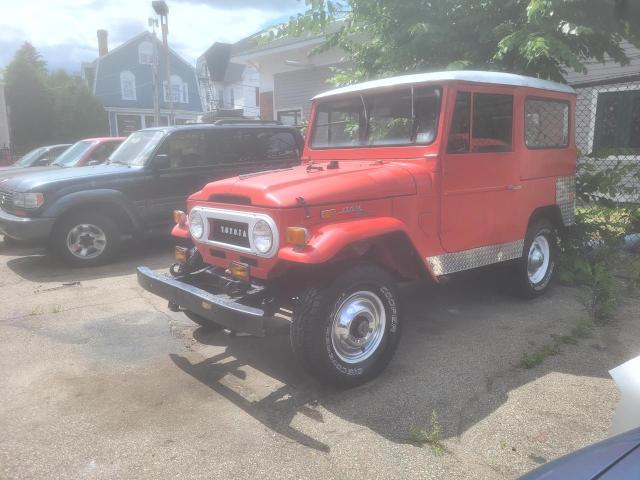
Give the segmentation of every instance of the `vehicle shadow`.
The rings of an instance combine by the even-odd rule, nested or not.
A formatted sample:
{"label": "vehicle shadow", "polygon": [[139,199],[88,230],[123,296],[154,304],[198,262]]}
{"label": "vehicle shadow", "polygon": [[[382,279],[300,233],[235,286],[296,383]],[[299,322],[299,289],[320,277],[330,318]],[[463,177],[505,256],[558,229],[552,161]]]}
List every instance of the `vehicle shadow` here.
{"label": "vehicle shadow", "polygon": [[[433,411],[437,412],[446,438],[457,437],[505,403],[510,391],[554,371],[545,363],[529,371],[519,367],[523,353],[548,342],[551,334],[566,334],[586,303],[585,292],[579,289],[557,286],[543,298],[527,302],[507,295],[496,284],[495,275],[484,272],[459,277],[446,286],[424,285],[408,289],[402,294],[409,306],[406,312],[403,335],[396,356],[380,377],[362,386],[348,390],[339,390],[321,385],[301,371],[289,347],[288,332],[263,338],[229,335],[222,332],[210,333],[201,328],[194,331],[194,338],[202,344],[224,350],[200,362],[192,363],[186,356],[170,355],[179,368],[234,404],[272,430],[298,443],[325,453],[331,449],[331,443],[293,426],[291,421],[300,414],[318,423],[324,422],[324,410],[349,422],[363,426],[396,443],[409,443],[409,430],[412,425],[425,425]],[[561,365],[563,372],[583,376],[606,377],[609,366],[596,362],[572,362]],[[261,398],[253,390],[252,369],[282,385]]]}
{"label": "vehicle shadow", "polygon": [[112,263],[102,266],[83,268],[75,268],[67,266],[44,248],[26,244],[4,245],[0,247],[0,256],[10,257],[6,265],[17,275],[28,281],[40,283],[45,282],[67,282],[84,281],[125,275],[134,273],[137,266],[145,265],[153,269],[167,267],[173,262],[173,249],[176,241],[170,237],[159,237],[150,240],[138,241],[131,240],[123,242],[121,251]]}

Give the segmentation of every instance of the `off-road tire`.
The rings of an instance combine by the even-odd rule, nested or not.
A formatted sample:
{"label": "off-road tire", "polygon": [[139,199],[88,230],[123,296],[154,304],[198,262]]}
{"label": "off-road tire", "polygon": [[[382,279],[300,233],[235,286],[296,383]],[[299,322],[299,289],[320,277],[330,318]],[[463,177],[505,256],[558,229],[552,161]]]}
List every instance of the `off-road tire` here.
{"label": "off-road tire", "polygon": [[[515,263],[512,274],[514,279],[515,292],[518,296],[530,299],[535,298],[545,293],[553,282],[555,275],[557,265],[558,245],[558,235],[557,230],[553,223],[545,218],[541,218],[534,221],[530,224],[525,237],[523,252],[523,256]],[[549,244],[549,263],[543,278],[536,283],[532,283],[528,273],[528,266],[529,254],[533,241],[539,236],[544,236]]]}
{"label": "off-road tire", "polygon": [[[63,218],[55,226],[51,237],[50,244],[51,250],[58,255],[63,262],[71,266],[78,267],[88,267],[100,265],[107,263],[115,256],[119,249],[121,241],[121,233],[115,221],[108,216],[99,212],[78,212]],[[104,248],[100,254],[92,258],[80,258],[72,253],[67,246],[67,238],[71,230],[75,227],[84,224],[94,225],[104,232],[106,243]]]}
{"label": "off-road tire", "polygon": [[190,311],[184,310],[183,313],[192,321],[208,331],[216,331],[222,329],[222,326],[214,322],[194,313]]}
{"label": "off-road tire", "polygon": [[[384,270],[374,265],[364,264],[355,267],[339,276],[328,285],[320,287],[308,287],[299,294],[294,309],[290,334],[292,349],[303,368],[323,382],[342,387],[352,387],[366,382],[378,375],[389,363],[397,347],[401,331],[401,324],[399,310],[399,299],[395,282]],[[334,317],[342,304],[353,292],[366,291],[374,293],[381,301],[386,315],[386,322],[382,339],[370,357],[359,363],[346,363],[338,356],[332,341],[331,335]]]}

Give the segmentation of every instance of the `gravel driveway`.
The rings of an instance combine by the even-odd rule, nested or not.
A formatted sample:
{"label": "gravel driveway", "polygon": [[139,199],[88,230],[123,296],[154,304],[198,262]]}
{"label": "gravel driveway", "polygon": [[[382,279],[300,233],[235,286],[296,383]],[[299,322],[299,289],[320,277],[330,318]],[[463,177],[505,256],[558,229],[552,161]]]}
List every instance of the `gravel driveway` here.
{"label": "gravel driveway", "polygon": [[[445,286],[415,286],[404,289],[407,306],[403,336],[397,355],[382,376],[367,385],[348,391],[331,390],[316,383],[298,368],[289,349],[286,329],[264,338],[205,332],[166,308],[164,302],[138,288],[133,271],[139,263],[163,270],[171,261],[171,241],[137,247],[113,266],[70,271],[31,248],[0,246],[0,385],[0,478],[207,478],[354,478],[513,479],[544,462],[605,437],[618,396],[607,370],[640,353],[640,302],[637,291],[621,291],[617,318],[610,326],[597,328],[590,337],[574,339],[534,368],[523,368],[523,355],[534,353],[572,331],[585,317],[590,292],[583,289],[557,286],[546,297],[526,303],[504,294],[489,273],[467,275]],[[442,441],[420,445],[410,441],[420,429],[436,438],[439,427]]]}

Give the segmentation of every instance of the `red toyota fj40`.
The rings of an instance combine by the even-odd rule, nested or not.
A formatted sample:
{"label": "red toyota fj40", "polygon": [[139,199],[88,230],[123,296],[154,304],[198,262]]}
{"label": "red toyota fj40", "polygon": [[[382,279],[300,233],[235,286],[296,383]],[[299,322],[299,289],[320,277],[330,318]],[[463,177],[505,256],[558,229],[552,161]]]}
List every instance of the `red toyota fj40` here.
{"label": "red toyota fj40", "polygon": [[554,275],[559,232],[573,222],[576,160],[574,125],[575,93],[566,85],[505,73],[461,71],[410,75],[367,82],[322,93],[313,99],[302,166],[241,176],[208,184],[188,199],[188,214],[177,212],[175,235],[193,238],[194,249],[176,249],[180,262],[172,267],[173,278],[140,266],[137,277],[144,288],[169,300],[169,308],[186,313],[194,322],[256,334],[263,334],[265,323],[283,309],[291,315],[291,346],[306,369],[325,380],[349,387],[375,377],[390,361],[399,339],[402,317],[396,282],[431,277],[436,283],[443,275],[511,260],[515,284],[523,295],[531,298],[546,291]]}

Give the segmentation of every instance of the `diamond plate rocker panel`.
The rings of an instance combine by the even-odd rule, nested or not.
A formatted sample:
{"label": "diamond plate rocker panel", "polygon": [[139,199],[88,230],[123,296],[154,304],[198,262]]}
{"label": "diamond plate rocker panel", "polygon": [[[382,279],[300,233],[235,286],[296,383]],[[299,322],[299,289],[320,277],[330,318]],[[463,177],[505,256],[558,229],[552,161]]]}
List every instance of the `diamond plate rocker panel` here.
{"label": "diamond plate rocker panel", "polygon": [[574,225],[575,221],[575,176],[564,176],[562,177],[557,177],[556,182],[556,202],[559,208],[564,226]]}
{"label": "diamond plate rocker panel", "polygon": [[444,275],[471,269],[518,258],[523,255],[524,240],[517,240],[517,241],[494,245],[491,245],[453,253],[449,253],[437,256],[427,257],[427,261],[436,276]]}

